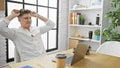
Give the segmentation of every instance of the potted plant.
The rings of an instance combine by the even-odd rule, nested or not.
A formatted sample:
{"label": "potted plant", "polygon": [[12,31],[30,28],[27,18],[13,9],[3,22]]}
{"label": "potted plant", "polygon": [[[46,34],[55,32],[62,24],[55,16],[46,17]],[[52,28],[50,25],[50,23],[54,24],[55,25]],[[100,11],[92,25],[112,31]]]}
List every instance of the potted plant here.
{"label": "potted plant", "polygon": [[97,29],[94,31],[95,37],[96,40],[100,40],[100,29]]}
{"label": "potted plant", "polygon": [[82,15],[80,15],[79,18],[79,23],[80,25],[84,25],[85,19],[86,18]]}
{"label": "potted plant", "polygon": [[112,0],[111,5],[112,10],[106,13],[105,16],[110,22],[110,26],[108,26],[108,27],[103,29],[103,37],[105,37],[107,41],[119,41],[120,39],[120,34],[116,31],[115,30],[116,27],[120,26],[120,0]]}

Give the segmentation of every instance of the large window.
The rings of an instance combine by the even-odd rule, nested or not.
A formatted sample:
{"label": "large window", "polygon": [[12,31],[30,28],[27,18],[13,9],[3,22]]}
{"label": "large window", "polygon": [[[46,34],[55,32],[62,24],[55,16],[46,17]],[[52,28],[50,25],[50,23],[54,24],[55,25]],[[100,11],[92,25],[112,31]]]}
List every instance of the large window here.
{"label": "large window", "polygon": [[[58,44],[58,1],[60,0],[51,0],[53,1],[47,0],[6,0],[6,6],[7,4],[6,9],[6,15],[9,15],[13,9],[27,9],[37,12],[41,15],[43,15],[43,16],[48,18],[52,20],[56,24],[54,28],[48,32],[42,35],[42,39],[43,39],[44,46],[47,52],[50,51],[55,50],[59,47],[57,46]],[[11,40],[6,41],[8,42],[7,49],[7,58],[8,62],[11,61],[13,61],[14,55],[14,49],[15,47]],[[19,28],[20,26],[20,25],[17,18],[16,18],[12,20],[8,27],[11,28]],[[37,26],[39,27],[44,25],[44,24],[41,20],[34,18],[32,18],[32,26]]]}

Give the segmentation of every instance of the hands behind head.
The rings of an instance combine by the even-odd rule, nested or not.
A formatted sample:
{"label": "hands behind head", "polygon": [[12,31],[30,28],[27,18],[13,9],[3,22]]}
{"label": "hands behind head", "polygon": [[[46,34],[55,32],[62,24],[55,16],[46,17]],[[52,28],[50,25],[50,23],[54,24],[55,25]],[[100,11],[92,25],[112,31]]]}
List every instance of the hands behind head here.
{"label": "hands behind head", "polygon": [[[11,12],[14,17],[18,17],[20,14],[20,10],[14,9],[13,8],[12,12]],[[37,17],[39,16],[39,14],[33,11],[32,10],[30,14],[32,15],[30,16]]]}

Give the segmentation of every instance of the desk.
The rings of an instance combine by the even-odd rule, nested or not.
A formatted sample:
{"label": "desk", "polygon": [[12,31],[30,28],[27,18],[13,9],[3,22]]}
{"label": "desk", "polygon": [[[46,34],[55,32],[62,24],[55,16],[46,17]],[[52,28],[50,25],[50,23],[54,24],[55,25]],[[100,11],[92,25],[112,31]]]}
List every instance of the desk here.
{"label": "desk", "polygon": [[[80,61],[73,65],[68,67],[67,65],[66,68],[120,68],[120,58],[118,57],[111,56],[97,53],[91,52],[91,54],[90,55],[86,55],[84,59],[80,60]],[[41,57],[36,58],[32,60],[27,61],[19,63],[12,64],[8,67],[6,68],[10,68],[11,65],[12,67],[13,68],[21,68],[21,66],[28,65],[34,66],[34,68],[56,68],[56,63],[53,62],[49,59],[55,56],[57,54],[52,54],[52,55]],[[68,53],[72,53],[72,49],[64,51],[60,52],[57,53],[64,53],[64,54]]]}

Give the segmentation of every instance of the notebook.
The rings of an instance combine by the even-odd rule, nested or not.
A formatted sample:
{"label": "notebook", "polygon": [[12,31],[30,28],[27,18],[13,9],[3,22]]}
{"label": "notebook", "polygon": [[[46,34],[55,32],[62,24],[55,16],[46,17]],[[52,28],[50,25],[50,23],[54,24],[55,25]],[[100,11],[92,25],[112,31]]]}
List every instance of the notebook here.
{"label": "notebook", "polygon": [[[66,59],[66,65],[69,66],[73,65],[74,64],[82,59],[83,59],[86,54],[87,51],[89,47],[88,45],[81,43],[79,43],[76,48],[73,56],[73,54],[66,54],[67,58]],[[55,62],[57,60],[53,59],[51,60]]]}

